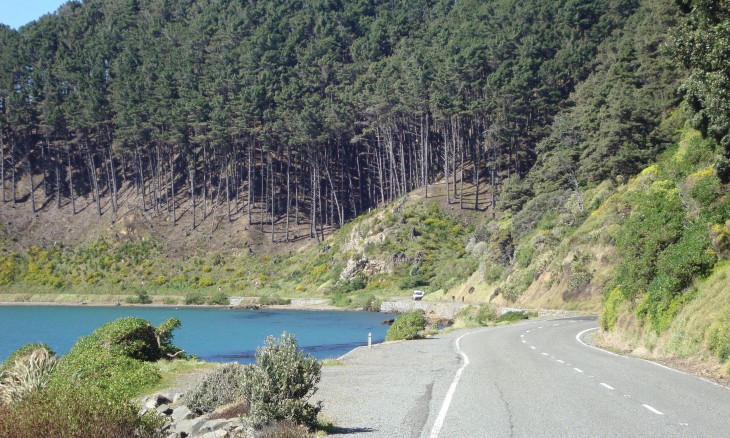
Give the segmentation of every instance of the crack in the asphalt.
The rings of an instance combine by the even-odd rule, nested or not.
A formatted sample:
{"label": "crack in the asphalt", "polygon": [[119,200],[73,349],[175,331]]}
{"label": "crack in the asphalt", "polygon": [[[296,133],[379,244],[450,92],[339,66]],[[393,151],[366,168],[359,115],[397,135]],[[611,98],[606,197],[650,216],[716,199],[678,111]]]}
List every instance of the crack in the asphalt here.
{"label": "crack in the asphalt", "polygon": [[495,386],[499,392],[499,396],[502,402],[503,402],[508,414],[508,418],[510,430],[510,437],[514,437],[514,429],[513,416],[510,407],[509,403],[504,397],[503,391],[497,382],[495,382]]}

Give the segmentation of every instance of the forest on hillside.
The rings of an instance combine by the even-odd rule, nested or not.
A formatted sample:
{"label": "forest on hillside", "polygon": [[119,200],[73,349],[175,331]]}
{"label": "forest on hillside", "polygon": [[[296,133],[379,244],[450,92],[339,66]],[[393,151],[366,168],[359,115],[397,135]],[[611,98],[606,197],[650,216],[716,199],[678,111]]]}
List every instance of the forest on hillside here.
{"label": "forest on hillside", "polygon": [[[289,240],[289,224],[309,224],[310,236],[320,238],[324,226],[338,226],[368,209],[438,181],[445,181],[447,202],[492,214],[510,209],[517,212],[530,199],[570,192],[609,179],[620,181],[635,174],[676,138],[661,121],[680,101],[679,87],[694,66],[691,37],[702,38],[701,21],[685,24],[683,36],[670,51],[683,54],[684,66],[667,55],[667,42],[692,5],[708,1],[630,0],[491,0],[272,0],[250,1],[89,0],[68,2],[59,10],[17,30],[0,25],[0,188],[3,203],[30,202],[33,212],[60,207],[75,215],[79,198],[92,199],[98,214],[118,210],[122,191],[132,192],[143,210],[179,223],[185,210],[184,226],[196,227],[217,207],[230,220],[240,216],[271,230],[271,239]],[[702,78],[694,75],[696,87],[687,89],[698,115],[706,105]],[[721,132],[706,123],[710,134]]]}

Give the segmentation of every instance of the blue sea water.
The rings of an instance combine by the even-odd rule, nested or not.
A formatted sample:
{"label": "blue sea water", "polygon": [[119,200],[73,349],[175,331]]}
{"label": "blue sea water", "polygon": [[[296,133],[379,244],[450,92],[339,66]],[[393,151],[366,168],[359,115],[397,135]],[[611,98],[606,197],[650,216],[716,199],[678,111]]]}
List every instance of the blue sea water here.
{"label": "blue sea water", "polygon": [[372,333],[373,343],[383,342],[387,329],[381,322],[391,317],[384,314],[368,312],[277,310],[241,310],[217,308],[53,306],[0,306],[0,363],[23,344],[38,342],[46,343],[59,355],[67,353],[79,337],[88,335],[103,324],[121,317],[132,316],[147,320],[156,325],[171,317],[178,317],[183,325],[174,332],[173,343],[187,352],[207,361],[249,363],[254,361],[256,347],[263,345],[265,338],[270,335],[279,336],[284,332],[295,334],[301,349],[320,359],[338,357],[356,347],[367,344],[368,333]]}

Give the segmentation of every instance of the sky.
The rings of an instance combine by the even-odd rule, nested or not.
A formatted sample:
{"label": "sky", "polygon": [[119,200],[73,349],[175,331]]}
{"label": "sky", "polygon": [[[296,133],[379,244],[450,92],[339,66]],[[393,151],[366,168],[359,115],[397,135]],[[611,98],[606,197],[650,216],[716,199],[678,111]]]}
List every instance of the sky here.
{"label": "sky", "polygon": [[30,22],[39,18],[43,15],[54,12],[63,4],[68,0],[0,0],[0,23],[8,25],[13,28],[16,29]]}

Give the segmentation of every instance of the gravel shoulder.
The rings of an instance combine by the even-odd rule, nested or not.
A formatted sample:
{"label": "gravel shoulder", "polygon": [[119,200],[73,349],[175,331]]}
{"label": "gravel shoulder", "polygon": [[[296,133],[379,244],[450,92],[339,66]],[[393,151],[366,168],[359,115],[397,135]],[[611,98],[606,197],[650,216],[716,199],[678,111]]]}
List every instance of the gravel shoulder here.
{"label": "gravel shoulder", "polygon": [[335,433],[372,438],[383,437],[417,437],[428,436],[436,415],[461,361],[454,348],[454,339],[467,331],[458,330],[426,339],[403,342],[393,342],[374,345],[371,349],[361,347],[350,352],[340,359],[343,364],[323,367],[319,390],[311,400],[323,402],[322,416],[336,425]]}

